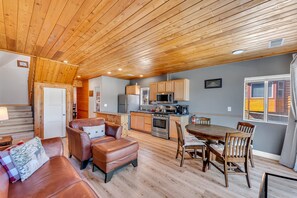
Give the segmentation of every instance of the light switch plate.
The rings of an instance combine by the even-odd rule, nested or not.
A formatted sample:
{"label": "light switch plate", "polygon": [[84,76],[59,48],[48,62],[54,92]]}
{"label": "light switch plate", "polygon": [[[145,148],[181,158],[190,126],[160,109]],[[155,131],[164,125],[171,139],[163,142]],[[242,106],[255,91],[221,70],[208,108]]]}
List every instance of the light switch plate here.
{"label": "light switch plate", "polygon": [[104,107],[107,107],[107,104],[104,104]]}
{"label": "light switch plate", "polygon": [[230,108],[229,106],[227,109],[228,112],[231,112],[232,110],[231,106]]}

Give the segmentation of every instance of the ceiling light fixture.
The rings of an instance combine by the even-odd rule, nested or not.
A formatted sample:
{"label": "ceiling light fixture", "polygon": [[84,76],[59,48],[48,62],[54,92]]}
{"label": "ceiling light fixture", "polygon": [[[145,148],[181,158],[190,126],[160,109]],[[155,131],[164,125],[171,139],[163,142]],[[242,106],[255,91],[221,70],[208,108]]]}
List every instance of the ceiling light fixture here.
{"label": "ceiling light fixture", "polygon": [[81,78],[80,74],[79,76],[78,74],[77,78]]}
{"label": "ceiling light fixture", "polygon": [[143,77],[143,75],[140,75],[140,77]]}
{"label": "ceiling light fixture", "polygon": [[232,54],[237,55],[241,54],[246,51],[242,49],[238,49],[240,50],[236,50],[232,51]]}
{"label": "ceiling light fixture", "polygon": [[122,71],[122,68],[118,68],[118,71]]}
{"label": "ceiling light fixture", "polygon": [[107,71],[107,74],[111,74],[110,70],[108,73]]}
{"label": "ceiling light fixture", "polygon": [[66,64],[69,62],[66,60],[62,61]]}

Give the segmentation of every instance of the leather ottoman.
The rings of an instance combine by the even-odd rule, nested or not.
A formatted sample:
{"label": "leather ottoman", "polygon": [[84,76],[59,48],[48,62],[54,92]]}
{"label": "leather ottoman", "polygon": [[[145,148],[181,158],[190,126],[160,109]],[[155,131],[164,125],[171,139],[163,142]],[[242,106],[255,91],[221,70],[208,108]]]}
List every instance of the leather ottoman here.
{"label": "leather ottoman", "polygon": [[129,164],[131,163],[135,167],[138,165],[137,160],[139,147],[138,142],[122,138],[117,140],[93,145],[92,149],[93,157],[93,173],[94,171],[95,166],[105,173],[105,183],[109,182],[112,178],[113,174],[116,169]]}

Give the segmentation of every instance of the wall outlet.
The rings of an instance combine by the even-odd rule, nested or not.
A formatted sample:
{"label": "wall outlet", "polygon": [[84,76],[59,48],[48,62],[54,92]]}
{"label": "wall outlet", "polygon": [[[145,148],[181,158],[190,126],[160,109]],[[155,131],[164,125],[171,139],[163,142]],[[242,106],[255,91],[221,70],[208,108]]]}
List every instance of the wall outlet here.
{"label": "wall outlet", "polygon": [[107,107],[107,104],[104,104],[104,107]]}
{"label": "wall outlet", "polygon": [[227,109],[228,112],[231,112],[232,110],[231,106],[230,108],[229,106]]}

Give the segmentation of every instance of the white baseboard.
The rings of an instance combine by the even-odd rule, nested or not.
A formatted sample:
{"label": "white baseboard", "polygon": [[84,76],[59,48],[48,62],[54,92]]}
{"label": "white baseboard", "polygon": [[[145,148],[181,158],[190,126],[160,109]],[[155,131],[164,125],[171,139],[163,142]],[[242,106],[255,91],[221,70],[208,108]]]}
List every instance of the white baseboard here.
{"label": "white baseboard", "polygon": [[257,150],[253,150],[253,154],[257,156],[258,156],[271,159],[279,161],[280,159],[280,155],[277,155],[261,151]]}

